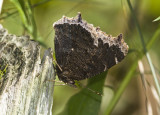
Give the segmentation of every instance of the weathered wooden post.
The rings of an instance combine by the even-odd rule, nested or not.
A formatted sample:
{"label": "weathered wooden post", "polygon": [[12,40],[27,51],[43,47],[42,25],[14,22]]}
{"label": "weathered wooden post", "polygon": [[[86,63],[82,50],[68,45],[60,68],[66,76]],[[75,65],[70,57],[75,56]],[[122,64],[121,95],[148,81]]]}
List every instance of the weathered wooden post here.
{"label": "weathered wooden post", "polygon": [[7,30],[0,26],[0,72],[1,77],[0,82],[0,114],[3,115],[52,115],[53,93],[54,83],[49,81],[49,80],[53,80],[55,77],[53,65],[52,60],[52,51],[53,50],[49,49],[44,53],[43,59],[41,61],[40,54],[40,46],[37,42],[29,40],[29,36],[19,36],[8,34]]}

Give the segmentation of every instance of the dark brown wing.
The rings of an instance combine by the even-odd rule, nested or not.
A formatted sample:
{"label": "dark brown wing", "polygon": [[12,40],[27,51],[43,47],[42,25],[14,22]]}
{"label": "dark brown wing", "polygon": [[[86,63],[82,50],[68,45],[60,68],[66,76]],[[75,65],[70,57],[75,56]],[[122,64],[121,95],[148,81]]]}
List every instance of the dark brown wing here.
{"label": "dark brown wing", "polygon": [[116,38],[114,38],[104,33],[98,28],[96,28],[82,20],[81,19],[80,15],[77,16],[79,17],[70,19],[64,16],[61,20],[57,21],[54,25],[55,31],[55,48],[56,60],[60,67],[61,67],[62,71],[57,67],[57,72],[59,79],[67,83],[74,83],[74,80],[80,80],[94,76],[100,73],[105,71],[122,60],[124,58],[128,51],[128,46],[124,42],[121,34]]}

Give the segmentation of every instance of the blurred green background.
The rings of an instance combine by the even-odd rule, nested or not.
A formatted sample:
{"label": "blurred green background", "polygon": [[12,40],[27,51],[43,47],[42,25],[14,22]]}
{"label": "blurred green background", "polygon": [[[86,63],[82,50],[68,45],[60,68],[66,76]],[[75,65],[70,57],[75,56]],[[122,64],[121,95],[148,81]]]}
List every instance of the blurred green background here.
{"label": "blurred green background", "polygon": [[[81,12],[83,19],[95,26],[100,26],[101,30],[113,36],[116,36],[122,33],[125,41],[129,47],[129,53],[123,61],[109,70],[107,76],[104,89],[104,95],[102,98],[101,108],[99,114],[103,114],[108,105],[110,100],[113,95],[115,90],[119,87],[119,85],[124,78],[126,73],[131,70],[129,68],[132,62],[133,64],[137,56],[136,51],[139,51],[143,48],[140,39],[139,34],[135,25],[135,21],[132,16],[131,12],[127,3],[127,0],[32,0],[31,3],[34,7],[33,12],[35,20],[39,38],[47,47],[52,47],[54,50],[54,36],[53,23],[58,20],[64,15],[68,17],[75,17],[77,14],[77,12]],[[112,115],[146,115],[145,95],[142,83],[140,77],[139,70],[138,68],[129,84],[126,88],[118,103],[112,113]],[[159,27],[160,21],[153,22],[153,20],[160,16],[160,0],[131,0],[132,5],[136,16],[140,25],[144,38],[146,45]],[[4,0],[3,7],[0,17],[0,22],[4,28],[8,29],[9,33],[19,35],[28,34],[24,28],[23,23],[17,10],[14,4],[8,0]],[[55,115],[61,112],[64,108],[69,98],[80,90],[67,86],[55,86],[54,96],[53,113]],[[158,77],[160,73],[160,36],[153,45],[149,51],[154,67],[155,66]],[[145,72],[145,77],[149,77],[152,79],[151,71],[149,65],[145,56],[144,56],[142,60],[144,66]],[[47,48],[42,47],[42,51]],[[154,86],[154,82],[150,83]],[[106,87],[108,86],[113,88]]]}

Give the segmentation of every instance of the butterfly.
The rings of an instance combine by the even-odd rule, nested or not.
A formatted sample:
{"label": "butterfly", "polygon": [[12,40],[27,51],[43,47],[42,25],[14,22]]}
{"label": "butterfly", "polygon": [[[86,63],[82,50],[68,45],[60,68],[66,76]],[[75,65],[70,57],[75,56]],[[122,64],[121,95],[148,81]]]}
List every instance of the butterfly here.
{"label": "butterfly", "polygon": [[127,54],[128,52],[128,46],[124,41],[121,34],[116,37],[113,37],[101,31],[99,27],[95,27],[91,24],[89,24],[84,20],[82,19],[81,14],[80,12],[76,17],[72,18],[66,17],[64,16],[59,20],[54,23],[53,26],[55,30],[55,37],[54,41],[55,45],[55,52],[56,60],[58,64],[56,67],[57,74],[59,79],[65,83],[72,85],[74,85],[76,79],[77,81],[92,77],[103,72],[107,70],[118,63],[118,62],[122,61]]}

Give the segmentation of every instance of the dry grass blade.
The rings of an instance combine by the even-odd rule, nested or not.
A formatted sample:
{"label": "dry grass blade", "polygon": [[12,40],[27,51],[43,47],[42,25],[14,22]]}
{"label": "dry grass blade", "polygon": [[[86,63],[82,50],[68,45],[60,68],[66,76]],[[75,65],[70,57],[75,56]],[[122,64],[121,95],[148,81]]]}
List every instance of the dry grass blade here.
{"label": "dry grass blade", "polygon": [[160,100],[158,94],[158,93],[155,88],[153,80],[153,78],[147,75],[146,76],[144,71],[145,69],[143,65],[142,61],[138,61],[139,71],[140,71],[141,79],[144,91],[145,99],[145,103],[147,115],[157,115],[159,114],[159,110],[158,112],[160,105]]}

